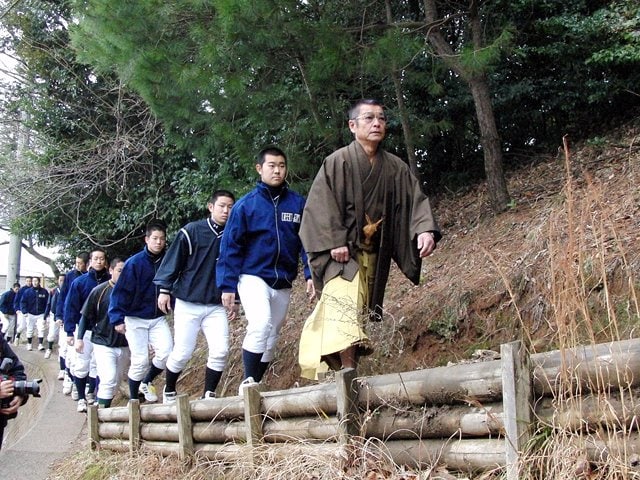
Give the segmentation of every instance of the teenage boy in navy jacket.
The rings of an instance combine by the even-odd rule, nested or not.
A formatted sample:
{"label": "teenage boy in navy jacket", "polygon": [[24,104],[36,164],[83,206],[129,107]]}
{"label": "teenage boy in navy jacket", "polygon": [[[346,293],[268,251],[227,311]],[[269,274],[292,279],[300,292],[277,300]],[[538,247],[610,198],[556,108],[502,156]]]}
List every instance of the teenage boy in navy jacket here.
{"label": "teenage boy in navy jacket", "polygon": [[[130,399],[136,399],[141,392],[147,402],[156,402],[158,398],[152,382],[165,368],[167,360],[173,346],[172,335],[164,314],[157,306],[158,287],[153,284],[153,280],[165,254],[166,240],[166,224],[158,220],[152,220],[147,224],[145,238],[145,248],[126,261],[118,282],[114,285],[109,308],[109,320],[117,332],[125,334],[129,345],[131,361],[128,376]],[[153,360],[149,362],[149,348],[150,344],[154,352]]]}
{"label": "teenage boy in navy jacket", "polygon": [[[82,336],[78,336],[77,326],[81,317],[81,309],[90,293],[96,286],[110,280],[106,252],[100,248],[96,248],[91,252],[89,270],[74,280],[71,285],[65,301],[64,316],[64,329],[67,335],[67,345],[73,347],[67,350],[67,360],[71,355],[73,359],[71,369],[76,389],[72,394],[72,398],[78,401],[77,412],[87,412],[87,405],[95,400],[96,377],[97,373],[93,351],[93,345],[90,340],[91,331],[86,331]],[[82,343],[75,346],[75,339],[83,339]],[[88,384],[88,390],[85,395],[85,389]]]}
{"label": "teenage boy in navy jacket", "polygon": [[267,147],[258,154],[256,168],[260,178],[257,187],[239,200],[233,207],[222,238],[221,250],[217,265],[217,283],[222,293],[222,303],[229,313],[233,311],[237,293],[242,302],[248,324],[243,344],[244,379],[241,386],[255,382],[260,382],[274,357],[277,340],[288,310],[292,283],[298,272],[299,260],[302,255],[308,295],[315,295],[307,260],[298,234],[305,202],[303,197],[289,189],[286,184],[287,160],[283,151],[275,147]]}
{"label": "teenage boy in navy jacket", "polygon": [[14,342],[14,346],[18,346],[20,342],[20,337],[21,333],[25,330],[26,326],[26,318],[25,314],[21,311],[21,307],[20,303],[23,295],[26,291],[32,287],[32,277],[28,276],[29,277],[25,277],[25,285],[21,287],[16,294],[14,298],[14,308],[16,312],[17,317],[16,324],[16,334]]}
{"label": "teenage boy in navy jacket", "polygon": [[[90,253],[85,251],[77,254],[75,260],[74,268],[68,271],[65,275],[56,304],[54,313],[56,321],[60,328],[64,328],[64,312],[66,299],[72,283],[77,278],[87,271],[89,267],[90,257]],[[72,349],[68,344],[66,335],[59,332],[58,347],[59,345],[59,360],[60,370],[58,375],[58,379],[63,380],[63,394],[67,395],[71,394],[74,381],[71,369],[74,356]]]}
{"label": "teenage boy in navy jacket", "polygon": [[45,316],[46,316],[49,302],[49,292],[44,288],[40,286],[40,278],[33,276],[32,283],[32,287],[26,290],[21,297],[20,306],[20,310],[26,318],[27,346],[27,350],[31,351],[34,331],[37,329],[38,341],[38,350],[44,350]]}
{"label": "teenage boy in navy jacket", "polygon": [[2,296],[0,302],[0,313],[3,320],[2,332],[7,340],[7,342],[11,344],[16,331],[16,311],[14,305],[15,297],[20,288],[20,284],[16,282],[13,284],[12,288],[6,291]]}

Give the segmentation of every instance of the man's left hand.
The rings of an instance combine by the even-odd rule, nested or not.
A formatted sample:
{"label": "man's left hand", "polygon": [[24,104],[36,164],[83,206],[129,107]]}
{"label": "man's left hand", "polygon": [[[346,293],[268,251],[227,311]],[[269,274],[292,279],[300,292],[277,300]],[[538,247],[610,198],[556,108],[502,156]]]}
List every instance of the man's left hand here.
{"label": "man's left hand", "polygon": [[430,232],[424,232],[419,234],[417,240],[417,247],[419,251],[419,257],[423,258],[431,254],[435,247],[435,242],[433,234]]}
{"label": "man's left hand", "polygon": [[306,293],[309,300],[309,302],[313,300],[316,294],[315,287],[312,279],[308,279],[307,281],[306,279]]}

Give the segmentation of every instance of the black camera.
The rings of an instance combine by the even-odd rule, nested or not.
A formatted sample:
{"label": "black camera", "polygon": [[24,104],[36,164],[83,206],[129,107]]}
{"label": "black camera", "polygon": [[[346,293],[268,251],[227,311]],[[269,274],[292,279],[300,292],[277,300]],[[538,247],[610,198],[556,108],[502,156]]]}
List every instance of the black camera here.
{"label": "black camera", "polygon": [[[33,381],[23,380],[14,380],[14,396],[26,396],[30,395],[34,397],[40,397],[40,385],[41,379],[31,380]],[[13,365],[13,360],[9,358],[5,358],[0,365],[0,380],[3,381],[13,379],[9,374],[10,370]],[[13,398],[5,398],[0,401],[0,408],[8,408],[12,399]]]}

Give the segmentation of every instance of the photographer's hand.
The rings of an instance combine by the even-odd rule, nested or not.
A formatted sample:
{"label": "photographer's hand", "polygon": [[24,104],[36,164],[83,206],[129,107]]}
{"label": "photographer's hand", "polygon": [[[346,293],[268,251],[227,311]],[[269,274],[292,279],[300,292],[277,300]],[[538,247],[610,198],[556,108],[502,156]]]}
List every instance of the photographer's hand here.
{"label": "photographer's hand", "polygon": [[11,415],[17,412],[19,407],[22,405],[23,401],[23,397],[17,396],[15,396],[11,401],[8,408],[0,408],[0,414],[5,415]]}
{"label": "photographer's hand", "polygon": [[14,380],[9,379],[7,380],[3,380],[0,384],[0,399],[9,398],[13,396],[14,390]]}

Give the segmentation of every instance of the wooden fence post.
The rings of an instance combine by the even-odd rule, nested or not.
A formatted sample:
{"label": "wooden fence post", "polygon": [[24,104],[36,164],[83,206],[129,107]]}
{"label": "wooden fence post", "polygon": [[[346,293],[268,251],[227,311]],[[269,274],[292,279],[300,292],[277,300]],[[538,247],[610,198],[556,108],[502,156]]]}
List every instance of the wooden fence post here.
{"label": "wooden fence post", "polygon": [[140,401],[137,399],[132,399],[128,401],[129,424],[129,449],[130,453],[134,453],[140,448],[140,424],[141,420],[140,409]]}
{"label": "wooden fence post", "polygon": [[529,440],[532,417],[532,375],[529,357],[521,341],[517,341],[501,345],[504,425],[506,434],[505,444],[507,480],[518,480],[520,476],[520,455]]}
{"label": "wooden fence post", "polygon": [[98,449],[100,445],[100,441],[98,425],[98,404],[93,404],[88,407],[87,422],[88,420],[89,445],[90,449],[94,450]]}
{"label": "wooden fence post", "polygon": [[261,398],[258,384],[257,383],[243,386],[244,408],[244,412],[246,436],[247,445],[251,447],[256,447],[261,443],[263,435],[262,428],[261,403]]}
{"label": "wooden fence post", "polygon": [[337,416],[339,422],[338,433],[338,440],[341,445],[346,445],[350,443],[350,439],[358,434],[358,422],[359,416],[357,404],[358,395],[357,386],[355,380],[357,372],[354,368],[341,369],[336,374]]}
{"label": "wooden fence post", "polygon": [[177,395],[176,407],[177,405],[177,417],[179,446],[179,456],[180,460],[186,460],[192,457],[194,450],[191,411],[189,397],[185,394]]}

